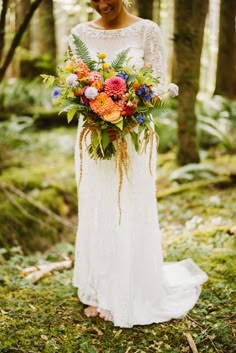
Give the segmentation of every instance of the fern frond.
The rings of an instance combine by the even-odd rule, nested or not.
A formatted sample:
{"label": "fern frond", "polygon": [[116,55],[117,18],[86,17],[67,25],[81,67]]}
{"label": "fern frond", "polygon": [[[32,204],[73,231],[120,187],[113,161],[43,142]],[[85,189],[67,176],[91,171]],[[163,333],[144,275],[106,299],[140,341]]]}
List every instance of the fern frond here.
{"label": "fern frond", "polygon": [[77,56],[79,58],[88,66],[90,70],[95,70],[94,63],[95,62],[91,59],[89,51],[84,42],[77,36],[73,34],[72,33],[73,38],[73,42],[75,47],[75,53]]}
{"label": "fern frond", "polygon": [[165,112],[166,111],[166,107],[164,102],[162,101],[160,101],[159,104],[154,107],[155,108],[150,109],[150,112],[154,117],[161,113]]}
{"label": "fern frond", "polygon": [[128,55],[129,48],[128,48],[124,50],[119,53],[116,58],[112,61],[111,65],[116,71],[122,68],[122,67],[124,63],[127,58],[127,53]]}

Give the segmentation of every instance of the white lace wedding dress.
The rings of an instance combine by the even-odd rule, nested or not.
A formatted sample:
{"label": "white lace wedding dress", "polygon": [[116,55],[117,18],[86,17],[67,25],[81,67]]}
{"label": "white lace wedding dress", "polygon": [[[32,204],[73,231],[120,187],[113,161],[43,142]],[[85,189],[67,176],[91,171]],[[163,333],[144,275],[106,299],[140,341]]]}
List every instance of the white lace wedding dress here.
{"label": "white lace wedding dress", "polygon": [[[130,158],[129,179],[125,177],[121,193],[121,199],[122,219],[119,225],[118,194],[118,172],[114,169],[114,160],[104,161],[95,161],[89,158],[85,150],[83,162],[83,176],[79,192],[79,222],[75,254],[75,262],[73,283],[78,289],[78,295],[82,303],[98,307],[100,313],[107,309],[115,326],[126,327],[167,321],[173,318],[179,318],[185,315],[194,305],[199,297],[201,284],[207,279],[206,275],[190,258],[177,262],[163,262],[160,233],[157,213],[155,179],[156,159],[156,147],[154,145],[152,163],[153,177],[150,173],[148,166],[149,152],[138,156],[129,140],[128,146]],[[165,68],[163,54],[163,46],[159,27],[154,23],[148,20],[141,20],[136,23],[125,28],[113,30],[100,30],[92,28],[86,23],[80,24],[72,29],[72,33],[78,36],[85,42],[94,58],[99,51],[107,53],[107,61],[111,62],[119,52],[126,48],[130,49],[129,54],[132,58],[130,65],[142,66],[143,63],[153,65],[156,75],[160,77],[162,88],[164,84]],[[78,143],[77,139],[75,153],[76,179],[78,183],[80,163]],[[73,49],[72,41],[70,36],[70,43]],[[79,124],[78,135],[81,130]]]}

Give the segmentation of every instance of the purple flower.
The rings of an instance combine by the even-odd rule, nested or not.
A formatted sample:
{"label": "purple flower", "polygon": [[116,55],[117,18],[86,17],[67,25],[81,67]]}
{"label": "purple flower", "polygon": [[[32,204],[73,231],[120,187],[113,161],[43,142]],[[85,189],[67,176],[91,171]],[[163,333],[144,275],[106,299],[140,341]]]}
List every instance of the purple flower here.
{"label": "purple flower", "polygon": [[152,92],[148,93],[143,97],[144,102],[145,101],[150,101],[151,100],[153,96]]}
{"label": "purple flower", "polygon": [[147,85],[146,87],[145,83],[144,85],[141,85],[136,91],[136,95],[140,96],[138,97],[142,97],[144,96],[148,93],[149,89]]}
{"label": "purple flower", "polygon": [[139,114],[137,118],[138,123],[141,125],[144,123],[145,119],[143,115],[141,114]]}
{"label": "purple flower", "polygon": [[124,79],[127,83],[129,76],[125,71],[122,71],[118,73],[117,76]]}
{"label": "purple flower", "polygon": [[54,89],[51,94],[52,98],[56,98],[60,95],[61,91],[62,90],[58,87],[54,88]]}

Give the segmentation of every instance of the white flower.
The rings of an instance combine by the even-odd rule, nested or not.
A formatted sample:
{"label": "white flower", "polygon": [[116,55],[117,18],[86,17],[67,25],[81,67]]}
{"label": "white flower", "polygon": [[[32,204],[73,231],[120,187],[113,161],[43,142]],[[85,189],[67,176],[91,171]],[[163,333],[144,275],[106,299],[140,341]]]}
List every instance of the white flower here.
{"label": "white flower", "polygon": [[98,94],[98,90],[94,87],[90,87],[86,88],[86,89],[84,93],[86,98],[89,99],[95,99]]}
{"label": "white flower", "polygon": [[179,88],[176,84],[172,83],[170,83],[168,87],[168,90],[171,97],[175,97],[178,96],[179,92]]}
{"label": "white flower", "polygon": [[75,88],[78,84],[78,78],[76,74],[70,74],[66,79],[66,84],[70,87]]}

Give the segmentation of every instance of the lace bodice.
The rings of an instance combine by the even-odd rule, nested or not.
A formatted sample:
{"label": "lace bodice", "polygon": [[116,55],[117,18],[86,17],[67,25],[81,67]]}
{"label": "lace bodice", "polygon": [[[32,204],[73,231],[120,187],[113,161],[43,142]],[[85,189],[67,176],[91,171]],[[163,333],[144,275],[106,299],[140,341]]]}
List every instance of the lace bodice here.
{"label": "lace bodice", "polygon": [[[127,48],[129,48],[129,56],[131,59],[128,65],[134,65],[139,69],[143,64],[152,65],[154,72],[159,78],[160,82],[159,89],[163,91],[165,87],[166,67],[162,36],[161,31],[158,25],[152,21],[143,19],[130,26],[113,30],[105,30],[95,29],[89,26],[88,22],[86,23],[79,24],[73,28],[71,32],[79,37],[88,47],[92,57],[96,57],[97,52],[105,52],[107,55],[107,61],[110,62],[116,57],[118,53]],[[73,50],[73,42],[71,34],[69,38],[69,43]]]}

